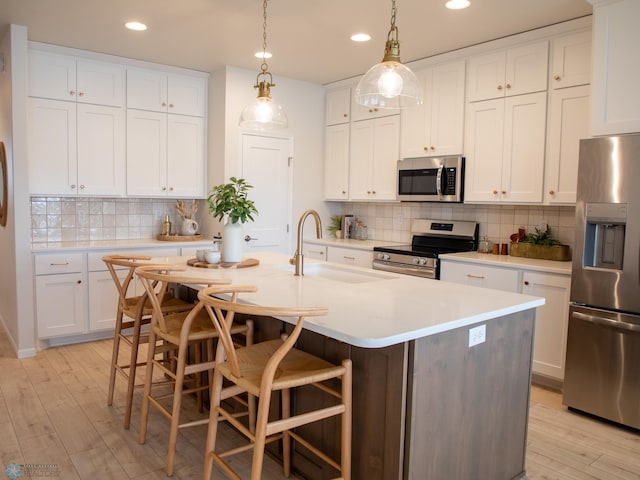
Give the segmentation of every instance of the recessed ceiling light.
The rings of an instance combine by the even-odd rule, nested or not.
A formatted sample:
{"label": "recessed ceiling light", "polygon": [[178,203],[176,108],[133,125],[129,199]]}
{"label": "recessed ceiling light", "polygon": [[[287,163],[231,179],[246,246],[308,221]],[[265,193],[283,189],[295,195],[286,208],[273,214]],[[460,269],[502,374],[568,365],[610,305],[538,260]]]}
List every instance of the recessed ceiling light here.
{"label": "recessed ceiling light", "polygon": [[272,54],[270,52],[266,52],[260,51],[261,52],[257,52],[253,55],[257,58],[264,59],[262,58],[269,59],[267,58],[272,58]]}
{"label": "recessed ceiling light", "polygon": [[144,31],[148,28],[147,27],[146,25],[140,22],[134,21],[133,21],[125,23],[125,27],[128,29],[136,31]]}
{"label": "recessed ceiling light", "polygon": [[353,41],[358,42],[365,42],[370,40],[371,36],[365,33],[358,33],[353,35],[349,38]]}
{"label": "recessed ceiling light", "polygon": [[471,5],[469,0],[450,0],[445,3],[446,8],[450,9],[454,9],[454,10],[467,8],[467,7]]}

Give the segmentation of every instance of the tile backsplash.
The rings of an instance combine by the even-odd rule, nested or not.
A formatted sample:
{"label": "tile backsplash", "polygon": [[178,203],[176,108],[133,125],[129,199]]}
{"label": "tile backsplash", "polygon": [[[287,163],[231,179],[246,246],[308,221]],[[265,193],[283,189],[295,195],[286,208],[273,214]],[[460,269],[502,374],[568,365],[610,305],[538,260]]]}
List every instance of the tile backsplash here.
{"label": "tile backsplash", "polygon": [[411,241],[411,219],[424,218],[450,220],[465,220],[478,222],[480,239],[486,235],[491,242],[507,243],[511,234],[517,232],[519,227],[525,227],[527,233],[535,233],[535,228],[545,223],[550,227],[554,238],[573,247],[575,228],[575,208],[571,206],[488,205],[417,203],[408,202],[399,204],[369,203],[346,203],[342,205],[343,214],[352,214],[367,226],[369,239],[408,243]]}
{"label": "tile backsplash", "polygon": [[181,218],[176,214],[175,199],[69,197],[31,197],[32,243],[51,242],[152,238],[161,233],[163,221],[166,215],[170,216],[174,232],[178,229]]}

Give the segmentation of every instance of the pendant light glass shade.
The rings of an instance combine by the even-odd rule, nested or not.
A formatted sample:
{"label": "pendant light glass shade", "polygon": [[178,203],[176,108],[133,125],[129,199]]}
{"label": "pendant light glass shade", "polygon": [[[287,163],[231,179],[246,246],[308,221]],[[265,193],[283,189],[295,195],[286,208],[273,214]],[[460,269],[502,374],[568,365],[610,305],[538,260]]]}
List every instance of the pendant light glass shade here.
{"label": "pendant light glass shade", "polygon": [[272,99],[270,91],[271,87],[275,86],[271,74],[268,70],[266,49],[267,45],[266,24],[267,26],[267,0],[263,1],[263,48],[261,69],[260,73],[258,73],[254,87],[258,89],[258,94],[257,98],[244,108],[240,117],[239,126],[244,128],[263,131],[268,130],[286,129],[288,126],[288,120],[285,112],[280,104]]}
{"label": "pendant light glass shade", "polygon": [[418,80],[414,73],[400,61],[400,48],[398,38],[398,30],[395,24],[396,11],[395,0],[392,0],[392,11],[391,26],[385,47],[385,53],[381,63],[373,66],[361,79],[356,87],[355,98],[356,103],[367,107],[384,108],[403,108],[417,106],[423,103],[422,89]]}

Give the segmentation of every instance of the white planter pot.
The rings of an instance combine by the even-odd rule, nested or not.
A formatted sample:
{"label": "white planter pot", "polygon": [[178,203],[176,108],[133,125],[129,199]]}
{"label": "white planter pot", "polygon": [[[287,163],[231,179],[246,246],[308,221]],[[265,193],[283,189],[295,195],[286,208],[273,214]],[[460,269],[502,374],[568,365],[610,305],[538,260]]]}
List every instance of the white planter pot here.
{"label": "white planter pot", "polygon": [[244,258],[243,250],[244,246],[244,231],[242,223],[235,223],[227,222],[223,228],[222,249],[222,260],[225,262],[241,262]]}

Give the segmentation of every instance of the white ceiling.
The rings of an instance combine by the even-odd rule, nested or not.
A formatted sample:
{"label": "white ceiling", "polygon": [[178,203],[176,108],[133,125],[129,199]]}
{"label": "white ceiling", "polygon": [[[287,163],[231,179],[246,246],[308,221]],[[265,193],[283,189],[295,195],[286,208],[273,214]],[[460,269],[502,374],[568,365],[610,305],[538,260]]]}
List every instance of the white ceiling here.
{"label": "white ceiling", "polygon": [[[259,71],[260,61],[252,55],[262,49],[262,0],[0,0],[0,30],[10,23],[27,26],[29,40],[49,43],[210,72],[216,71],[225,64]],[[274,56],[268,63],[275,80],[281,76],[323,84],[364,73],[369,67],[381,60],[390,22],[391,0],[270,0],[268,7],[268,49]],[[406,62],[592,13],[592,6],[585,0],[472,0],[472,5],[465,10],[451,11],[444,7],[445,0],[397,0],[397,20],[402,60]],[[126,31],[122,25],[133,18],[146,23],[149,29],[142,33]],[[366,31],[373,37],[367,44],[357,44],[349,40],[350,34]]]}

